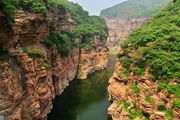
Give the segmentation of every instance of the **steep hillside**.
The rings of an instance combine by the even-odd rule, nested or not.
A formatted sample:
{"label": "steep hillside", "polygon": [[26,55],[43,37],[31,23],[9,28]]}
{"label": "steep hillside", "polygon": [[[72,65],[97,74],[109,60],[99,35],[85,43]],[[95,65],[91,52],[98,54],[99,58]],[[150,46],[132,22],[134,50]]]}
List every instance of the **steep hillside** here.
{"label": "steep hillside", "polygon": [[118,55],[118,57],[113,77],[109,81],[110,84],[108,89],[110,96],[110,100],[114,102],[109,109],[109,114],[111,114],[114,120],[119,119],[128,119],[132,120],[136,119],[165,120],[169,119],[172,120],[178,120],[180,117],[180,52],[180,1],[178,0],[175,3],[171,2],[167,7],[157,14],[155,16],[153,19],[143,26],[131,33],[128,40],[124,42],[121,46],[122,49]]}
{"label": "steep hillside", "polygon": [[82,79],[86,78],[88,74],[96,70],[102,69],[106,67],[108,62],[108,50],[105,45],[107,37],[107,27],[104,20],[100,17],[96,16],[89,16],[87,12],[83,10],[81,6],[65,0],[1,0],[0,3],[0,74],[0,115],[5,117],[5,120],[39,120],[46,119],[46,117],[52,108],[52,100],[56,95],[60,95],[69,84],[76,76]]}
{"label": "steep hillside", "polygon": [[121,17],[123,15],[127,15],[129,17],[138,17],[147,16],[151,16],[155,13],[161,9],[163,9],[161,8],[171,0],[128,0],[124,2],[107,9],[101,11],[101,16],[107,18],[114,18]]}
{"label": "steep hillside", "polygon": [[163,8],[170,0],[129,0],[124,2],[110,8],[103,10],[102,9],[101,16],[105,18],[108,26],[109,28],[109,35],[107,45],[109,48],[113,48],[114,46],[118,46],[126,40],[127,40],[129,33],[138,28],[144,24],[149,20],[151,19],[153,15]]}

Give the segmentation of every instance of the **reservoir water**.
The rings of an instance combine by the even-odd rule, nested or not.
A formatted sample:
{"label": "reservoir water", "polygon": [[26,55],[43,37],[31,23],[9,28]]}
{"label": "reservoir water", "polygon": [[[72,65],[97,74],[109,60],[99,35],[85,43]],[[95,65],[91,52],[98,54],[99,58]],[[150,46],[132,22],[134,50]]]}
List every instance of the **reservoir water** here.
{"label": "reservoir water", "polygon": [[108,81],[109,79],[112,75],[114,68],[114,66],[116,59],[115,55],[109,55],[109,64],[107,68],[107,69],[102,70],[94,72],[93,74],[89,75],[87,79],[83,80],[76,79],[71,82],[70,84],[61,95],[56,97],[53,101],[53,107],[52,111],[48,116],[48,120],[106,120],[110,119],[108,117],[107,110],[110,104],[108,100],[108,91],[107,93]]}

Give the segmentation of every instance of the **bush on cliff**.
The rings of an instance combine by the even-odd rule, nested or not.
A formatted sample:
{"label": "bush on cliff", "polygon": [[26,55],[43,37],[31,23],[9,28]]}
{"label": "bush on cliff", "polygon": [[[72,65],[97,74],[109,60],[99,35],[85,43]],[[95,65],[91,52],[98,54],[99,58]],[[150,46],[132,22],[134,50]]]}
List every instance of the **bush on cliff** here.
{"label": "bush on cliff", "polygon": [[4,57],[8,56],[8,51],[3,49],[3,47],[0,43],[0,58],[4,58]]}
{"label": "bush on cliff", "polygon": [[[64,0],[48,0],[49,6],[51,6],[55,3],[58,7],[60,13],[61,12],[64,14],[68,13],[70,14],[72,19],[70,23],[69,21],[69,24],[73,24],[72,23],[76,25],[76,28],[71,31],[64,31],[60,33],[55,33],[53,32],[51,33],[49,38],[44,40],[42,43],[48,48],[49,48],[53,45],[51,44],[56,44],[56,46],[59,52],[62,56],[66,56],[73,47],[77,47],[77,43],[74,39],[79,38],[81,41],[80,47],[82,48],[89,49],[94,42],[94,36],[99,36],[100,38],[100,40],[102,40],[106,37],[106,33],[108,29],[106,24],[104,20],[100,17],[96,16],[89,16],[87,11],[84,11],[82,7],[80,5]],[[68,18],[66,18],[67,20],[65,21],[68,21]]]}
{"label": "bush on cliff", "polygon": [[[145,68],[149,67],[149,72],[153,74],[152,80],[157,80],[159,79],[168,81],[169,80],[173,78],[180,79],[180,62],[179,64],[180,58],[180,18],[179,20],[180,12],[180,0],[175,3],[171,2],[168,6],[157,14],[153,19],[143,26],[130,34],[129,39],[122,44],[121,47],[126,55],[124,57],[129,60],[128,61],[132,61],[127,64],[127,60],[124,63],[122,60],[123,58],[120,58],[121,61],[126,68],[130,69],[131,64],[140,70],[137,71],[145,70]],[[129,55],[132,51],[133,50],[133,55]]]}

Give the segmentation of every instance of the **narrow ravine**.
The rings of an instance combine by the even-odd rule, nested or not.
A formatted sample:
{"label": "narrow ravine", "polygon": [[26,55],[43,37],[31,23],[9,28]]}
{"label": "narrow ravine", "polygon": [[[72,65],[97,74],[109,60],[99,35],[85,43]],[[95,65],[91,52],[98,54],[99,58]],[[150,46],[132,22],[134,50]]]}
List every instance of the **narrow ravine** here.
{"label": "narrow ravine", "polygon": [[69,87],[67,87],[62,95],[56,97],[54,101],[53,102],[53,108],[52,112],[48,115],[48,120],[99,120],[108,120],[107,108],[108,108],[110,104],[108,100],[108,95],[107,91],[108,81],[111,76],[113,72],[115,61],[115,55],[109,55],[109,63],[108,68],[100,71],[97,71],[89,76],[88,77],[87,79],[83,80],[76,79],[71,82]]}

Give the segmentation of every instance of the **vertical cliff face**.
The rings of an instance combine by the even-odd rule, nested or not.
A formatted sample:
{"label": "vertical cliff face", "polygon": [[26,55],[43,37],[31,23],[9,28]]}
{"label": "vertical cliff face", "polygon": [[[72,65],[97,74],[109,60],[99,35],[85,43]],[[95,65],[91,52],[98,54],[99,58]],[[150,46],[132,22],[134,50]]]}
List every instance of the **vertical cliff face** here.
{"label": "vertical cliff face", "polygon": [[87,78],[87,75],[95,71],[96,70],[98,70],[106,68],[108,64],[108,50],[106,46],[105,47],[107,36],[102,40],[101,40],[100,36],[96,36],[93,38],[95,41],[95,42],[91,47],[91,48],[87,50],[88,49],[81,48],[80,60],[78,72],[79,72],[78,77],[78,78],[83,79]]}
{"label": "vertical cliff face", "polygon": [[112,116],[113,120],[135,120],[133,119],[140,120],[148,119],[153,120],[180,120],[180,70],[179,65],[180,45],[178,44],[180,39],[179,22],[175,22],[179,20],[180,10],[180,1],[169,3],[166,8],[156,14],[153,19],[138,29],[130,33],[129,37],[121,46],[117,59],[117,61],[113,75],[109,81],[109,85],[108,89],[109,93],[109,99],[112,103],[108,110],[110,116]]}
{"label": "vertical cliff face", "polygon": [[[3,45],[3,49],[5,49],[10,53],[3,57],[0,58],[0,115],[4,116],[6,120],[34,120],[45,119],[47,115],[52,108],[52,100],[56,95],[60,95],[63,91],[76,76],[83,72],[86,74],[78,78],[86,78],[88,74],[96,70],[102,69],[107,66],[107,58],[108,52],[105,46],[107,35],[102,41],[99,36],[95,35],[94,36],[95,43],[91,45],[89,49],[86,50],[80,47],[81,43],[81,39],[77,38],[75,41],[78,43],[77,46],[72,48],[66,56],[62,56],[59,52],[55,44],[50,48],[45,47],[41,42],[43,39],[48,38],[51,27],[57,28],[53,32],[59,32],[67,30],[72,30],[77,26],[69,23],[66,19],[72,19],[70,14],[60,14],[55,8],[52,14],[51,9],[46,15],[46,16],[40,13],[32,13],[22,10],[18,10],[15,17],[13,26],[9,27],[6,24],[6,17],[0,12],[0,26],[1,36],[0,41]],[[81,63],[85,58],[88,62],[88,66],[83,68]],[[85,57],[88,55],[90,57]]]}
{"label": "vertical cliff face", "polygon": [[144,24],[153,17],[148,17],[134,18],[128,17],[128,14],[127,16],[123,15],[122,16],[115,18],[106,18],[106,22],[109,28],[109,36],[107,40],[107,46],[110,48],[112,48],[121,44],[126,40],[128,39],[128,37],[129,33],[138,28]]}

